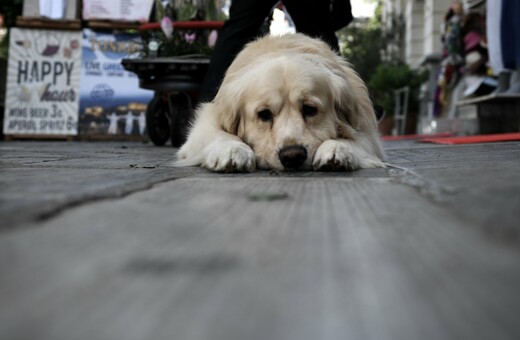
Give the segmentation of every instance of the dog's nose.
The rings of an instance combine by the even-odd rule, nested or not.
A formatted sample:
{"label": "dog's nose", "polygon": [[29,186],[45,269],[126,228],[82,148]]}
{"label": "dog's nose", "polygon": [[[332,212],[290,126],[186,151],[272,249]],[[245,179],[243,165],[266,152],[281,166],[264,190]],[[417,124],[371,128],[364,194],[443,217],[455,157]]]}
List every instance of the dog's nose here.
{"label": "dog's nose", "polygon": [[285,168],[289,168],[294,169],[304,164],[304,163],[307,158],[307,153],[306,149],[302,146],[298,145],[292,145],[282,148],[278,153],[280,161]]}

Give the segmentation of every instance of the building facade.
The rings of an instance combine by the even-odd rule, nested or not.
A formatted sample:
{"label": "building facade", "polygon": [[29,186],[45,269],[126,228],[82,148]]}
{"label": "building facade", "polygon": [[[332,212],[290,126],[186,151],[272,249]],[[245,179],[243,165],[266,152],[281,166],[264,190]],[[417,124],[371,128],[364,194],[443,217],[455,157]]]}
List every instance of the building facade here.
{"label": "building facade", "polygon": [[422,61],[432,54],[440,54],[442,49],[441,40],[442,27],[445,14],[453,0],[383,0],[382,19],[387,30],[392,30],[397,31],[402,28],[402,40],[399,44],[401,47],[401,59],[414,68],[419,67]]}

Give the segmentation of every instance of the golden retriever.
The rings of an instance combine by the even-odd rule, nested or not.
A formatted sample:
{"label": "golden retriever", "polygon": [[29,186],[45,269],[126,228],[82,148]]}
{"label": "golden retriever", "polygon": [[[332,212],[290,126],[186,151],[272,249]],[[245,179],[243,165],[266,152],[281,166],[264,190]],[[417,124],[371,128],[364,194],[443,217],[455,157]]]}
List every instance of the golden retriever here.
{"label": "golden retriever", "polygon": [[385,167],[375,114],[364,83],[346,61],[335,53],[322,41],[299,34],[262,37],[247,45],[238,55],[228,70],[214,101],[203,104],[198,108],[186,142],[179,150],[176,165],[181,166],[199,165],[216,172],[250,172],[257,168],[279,170],[354,170],[365,168]]}

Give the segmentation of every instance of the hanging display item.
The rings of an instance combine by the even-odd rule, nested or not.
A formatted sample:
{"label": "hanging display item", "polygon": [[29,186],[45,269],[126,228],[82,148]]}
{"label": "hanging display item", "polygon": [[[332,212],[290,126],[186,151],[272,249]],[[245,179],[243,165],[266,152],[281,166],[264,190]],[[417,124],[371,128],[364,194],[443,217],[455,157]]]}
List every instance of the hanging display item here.
{"label": "hanging display item", "polygon": [[148,21],[154,0],[142,0],[138,1],[128,0],[116,0],[112,1],[100,0],[83,0],[83,20],[94,20],[98,19],[130,21]]}

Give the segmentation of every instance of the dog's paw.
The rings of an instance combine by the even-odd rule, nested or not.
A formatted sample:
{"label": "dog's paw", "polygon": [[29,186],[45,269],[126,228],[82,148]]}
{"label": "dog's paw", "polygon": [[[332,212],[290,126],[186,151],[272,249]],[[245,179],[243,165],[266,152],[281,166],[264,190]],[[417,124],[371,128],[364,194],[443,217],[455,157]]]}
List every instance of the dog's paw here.
{"label": "dog's paw", "polygon": [[321,144],[314,155],[313,164],[314,170],[321,171],[353,171],[362,168],[370,168],[385,167],[384,163],[375,156],[369,154],[364,150],[354,144],[347,142],[335,140],[327,140]]}
{"label": "dog's paw", "polygon": [[250,172],[254,171],[256,166],[255,155],[252,149],[243,142],[231,140],[223,142],[213,143],[208,146],[207,152],[207,156],[203,164],[204,167],[210,170],[218,172]]}
{"label": "dog's paw", "polygon": [[314,155],[313,164],[314,170],[323,171],[337,171],[346,170],[351,171],[359,169],[359,165],[353,151],[348,144],[333,140],[327,140],[321,144]]}

